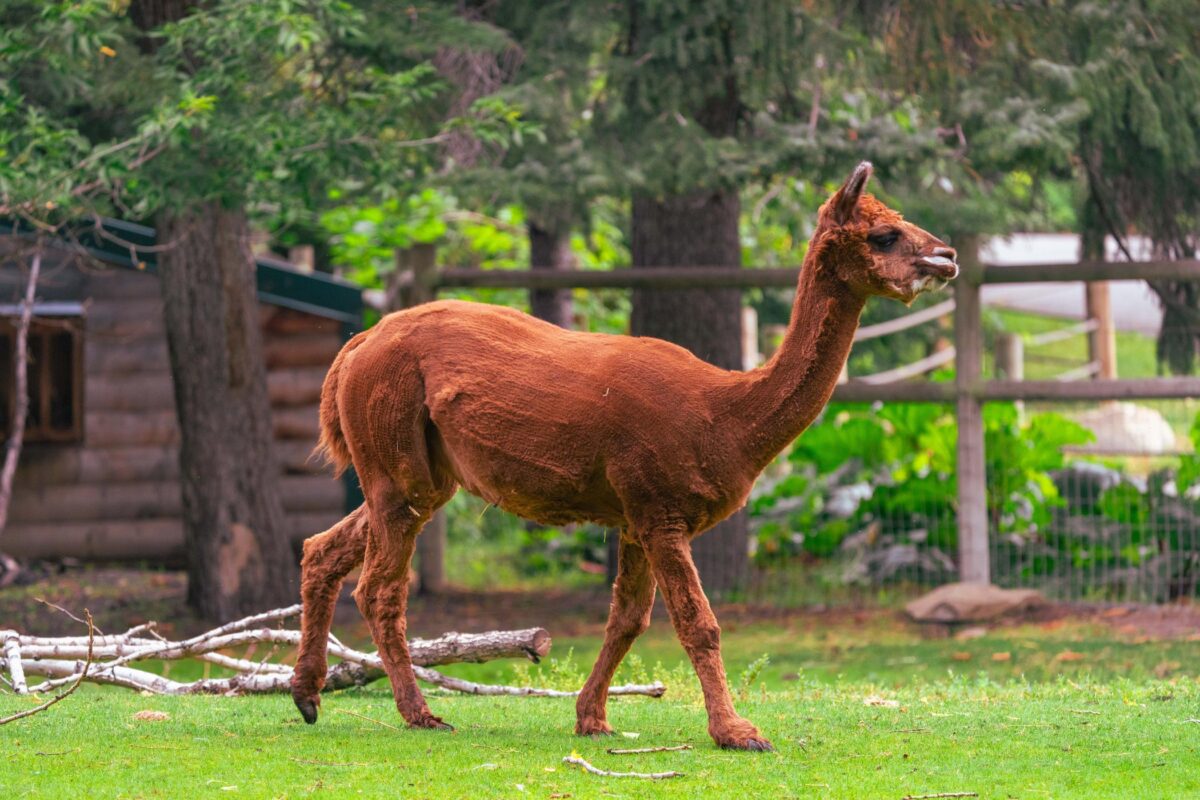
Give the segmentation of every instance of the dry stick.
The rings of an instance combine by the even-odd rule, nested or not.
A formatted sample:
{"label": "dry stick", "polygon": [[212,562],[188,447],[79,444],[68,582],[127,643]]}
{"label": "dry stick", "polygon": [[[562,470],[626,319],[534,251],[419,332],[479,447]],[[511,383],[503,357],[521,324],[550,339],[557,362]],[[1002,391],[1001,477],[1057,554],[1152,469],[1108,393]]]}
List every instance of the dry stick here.
{"label": "dry stick", "polygon": [[343,709],[334,709],[335,712],[344,714],[365,720],[374,723],[383,727],[398,731],[402,730],[399,727],[377,720],[355,712]]}
{"label": "dry stick", "polygon": [[577,754],[573,754],[562,759],[563,763],[579,766],[589,773],[604,777],[654,779],[654,780],[678,777],[683,777],[684,773],[673,771],[654,773],[622,772],[617,772],[602,770],[594,766]]}
{"label": "dry stick", "polygon": [[[563,698],[576,697],[580,694],[580,690],[569,691],[528,687],[520,687],[480,684],[448,676],[434,670],[414,665],[414,673],[419,680],[444,688],[468,694],[494,696],[530,696]],[[648,685],[625,685],[609,688],[608,695],[644,695],[654,697],[661,697],[667,689],[658,681]]]}
{"label": "dry stick", "polygon": [[979,796],[977,792],[951,792],[947,793],[940,793],[917,795],[907,795],[901,800],[933,800],[949,798],[970,798]]}
{"label": "dry stick", "polygon": [[688,744],[674,746],[665,746],[642,748],[627,749],[609,748],[605,751],[612,755],[630,755],[663,752],[667,752],[691,750],[692,746]]}
{"label": "dry stick", "polygon": [[7,445],[3,466],[0,470],[0,532],[4,531],[7,521],[17,463],[22,447],[29,401],[27,368],[28,348],[28,337],[32,319],[36,289],[42,261],[41,244],[39,240],[30,265],[30,270],[16,335],[14,359],[15,367],[14,381],[15,387],[15,400],[10,427],[11,433]]}
{"label": "dry stick", "polygon": [[[77,679],[67,690],[56,695],[46,702],[36,707],[0,719],[0,726],[37,714],[47,709],[74,693],[87,675],[91,662],[91,653],[89,647],[89,654]],[[85,609],[86,620],[89,627],[89,637],[94,631],[94,627],[92,617],[89,610]]]}

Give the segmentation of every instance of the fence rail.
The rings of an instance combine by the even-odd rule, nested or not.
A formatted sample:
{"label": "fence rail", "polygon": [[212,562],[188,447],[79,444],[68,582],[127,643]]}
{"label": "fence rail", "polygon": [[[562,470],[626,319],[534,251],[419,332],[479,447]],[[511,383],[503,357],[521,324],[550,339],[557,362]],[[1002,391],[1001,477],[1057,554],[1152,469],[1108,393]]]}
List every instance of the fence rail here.
{"label": "fence rail", "polygon": [[[954,286],[954,298],[898,319],[862,328],[855,339],[859,341],[895,333],[954,313],[954,347],[901,367],[839,385],[833,394],[835,400],[955,403],[958,433],[958,574],[962,580],[989,581],[991,576],[982,404],[991,401],[1088,401],[1200,397],[1200,378],[1114,379],[1074,380],[1106,373],[1094,355],[1090,362],[1050,380],[1021,380],[1019,370],[1000,380],[984,380],[981,287],[985,284],[1134,280],[1200,280],[1200,261],[1091,262],[1003,266],[978,262],[976,241],[967,241],[959,248],[961,273]],[[707,266],[647,267],[599,271],[435,269],[431,257],[395,274],[391,283],[414,303],[433,298],[441,288],[596,289],[794,288],[799,278],[799,268],[755,268]],[[1111,319],[1107,323],[1095,318],[1032,338],[1032,344],[1049,344],[1079,335],[1098,336]],[[905,381],[953,361],[956,371],[954,382]]]}
{"label": "fence rail", "polygon": [[[444,268],[428,279],[433,290],[447,288],[584,289],[683,289],[708,288],[795,288],[799,275],[800,267],[772,268],[703,266],[643,267],[608,270],[489,270],[465,268]],[[1200,260],[1173,261],[1051,263],[1014,266],[983,264],[977,282],[991,284],[1128,280],[1200,279]],[[401,287],[415,279],[400,280]]]}

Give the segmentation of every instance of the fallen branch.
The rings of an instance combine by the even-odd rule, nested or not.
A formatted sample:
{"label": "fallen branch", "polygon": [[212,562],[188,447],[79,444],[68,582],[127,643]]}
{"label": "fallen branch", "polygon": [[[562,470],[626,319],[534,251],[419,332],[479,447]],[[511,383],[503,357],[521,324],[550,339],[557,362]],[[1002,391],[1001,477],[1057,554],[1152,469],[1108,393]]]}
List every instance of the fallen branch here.
{"label": "fallen branch", "polygon": [[654,773],[622,772],[617,772],[602,770],[594,766],[575,752],[571,755],[563,758],[563,763],[575,765],[592,774],[604,777],[653,779],[654,780],[679,777],[683,777],[684,773],[673,771]]}
{"label": "fallen branch", "polygon": [[10,676],[10,685],[16,694],[27,694],[27,686],[22,663],[22,654],[19,639],[14,632],[9,631],[4,633],[3,644],[4,653]]}
{"label": "fallen branch", "polygon": [[[151,623],[135,626],[122,634],[97,636],[94,626],[89,623],[89,637],[29,637],[13,631],[0,631],[0,647],[14,691],[20,694],[45,692],[81,680],[142,691],[166,695],[288,693],[293,671],[289,665],[234,656],[221,651],[258,644],[297,646],[300,641],[300,632],[260,626],[295,616],[301,610],[299,605],[270,611],[230,623],[182,641],[171,641],[160,636]],[[551,638],[543,628],[473,634],[448,633],[433,640],[414,639],[408,644],[417,678],[427,683],[462,693],[491,696],[575,697],[577,691],[481,684],[445,675],[429,667],[465,661],[479,662],[499,658],[528,658],[536,663],[550,651]],[[324,691],[332,691],[366,684],[387,677],[378,653],[363,652],[344,645],[330,633],[328,652],[341,661],[330,668]],[[170,660],[187,658],[203,660],[235,672],[233,676],[182,682],[129,665],[147,659]],[[658,683],[612,687],[608,694],[661,697],[666,688]],[[47,679],[30,688],[25,676],[36,676]]]}
{"label": "fallen branch", "polygon": [[[0,726],[25,718],[29,717],[44,711],[74,693],[86,677],[92,662],[92,656],[89,648],[88,656],[76,680],[67,690],[56,695],[49,700],[34,708],[23,711],[0,719]],[[90,611],[85,610],[86,621],[89,628],[89,639],[94,630],[94,625]]]}
{"label": "fallen branch", "polygon": [[609,748],[605,751],[612,755],[632,755],[662,752],[670,752],[691,750],[692,746],[688,744],[674,746],[665,746],[629,749]]}
{"label": "fallen branch", "polygon": [[907,795],[901,800],[937,800],[953,798],[970,798],[979,796],[977,792],[951,792],[947,793],[940,793],[917,795]]}

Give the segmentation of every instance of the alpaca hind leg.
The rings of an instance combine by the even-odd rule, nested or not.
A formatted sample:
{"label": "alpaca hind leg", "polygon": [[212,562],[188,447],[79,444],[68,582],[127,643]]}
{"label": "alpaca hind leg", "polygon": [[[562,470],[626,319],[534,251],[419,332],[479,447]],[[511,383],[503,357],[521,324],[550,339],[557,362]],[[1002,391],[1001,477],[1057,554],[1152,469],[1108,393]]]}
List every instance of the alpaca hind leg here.
{"label": "alpaca hind leg", "polygon": [[577,716],[576,733],[582,735],[612,734],[612,729],[606,718],[606,705],[609,686],[616,670],[637,637],[648,628],[655,595],[655,583],[643,547],[622,530],[618,553],[618,570],[613,589],[613,597],[603,646],[591,673],[579,695],[576,705]]}
{"label": "alpaca hind leg", "polygon": [[774,749],[753,724],[737,715],[728,687],[720,650],[720,629],[706,597],[693,561],[686,531],[674,529],[657,529],[644,532],[642,542],[654,575],[662,591],[671,620],[702,685],[709,722],[709,734],[721,748],[766,751]]}
{"label": "alpaca hind leg", "polygon": [[419,531],[429,519],[436,507],[419,509],[393,494],[390,498],[372,501],[364,565],[354,596],[359,608],[369,627],[392,686],[397,709],[411,727],[453,729],[432,713],[416,683],[406,637],[406,613],[409,569]]}
{"label": "alpaca hind leg", "polygon": [[301,570],[301,593],[303,609],[301,619],[301,640],[291,686],[293,700],[307,723],[312,724],[317,720],[320,703],[320,692],[324,685],[327,672],[327,646],[333,615],[344,577],[364,560],[368,522],[367,509],[364,504],[327,531],[304,540]]}

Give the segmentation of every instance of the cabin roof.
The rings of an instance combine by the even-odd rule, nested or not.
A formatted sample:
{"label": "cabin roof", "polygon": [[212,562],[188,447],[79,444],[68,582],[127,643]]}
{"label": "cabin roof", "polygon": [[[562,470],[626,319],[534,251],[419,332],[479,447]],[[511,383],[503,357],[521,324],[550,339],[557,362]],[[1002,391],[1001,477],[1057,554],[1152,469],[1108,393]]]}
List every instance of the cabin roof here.
{"label": "cabin roof", "polygon": [[[335,320],[355,328],[361,325],[364,306],[361,287],[348,281],[322,273],[301,272],[287,261],[259,255],[256,259],[257,295],[261,302]],[[157,269],[155,246],[157,242],[155,229],[127,221],[103,218],[100,229],[90,225],[73,237],[85,250],[97,259],[116,266],[153,272]],[[23,234],[22,225],[10,219],[0,219],[0,233]]]}

